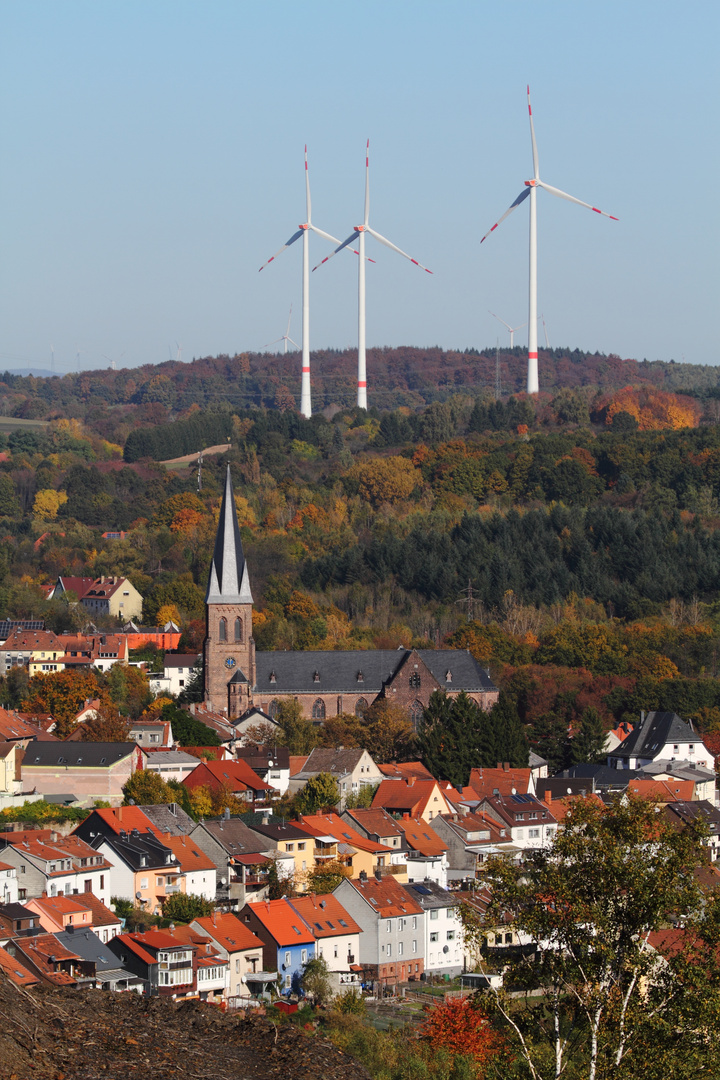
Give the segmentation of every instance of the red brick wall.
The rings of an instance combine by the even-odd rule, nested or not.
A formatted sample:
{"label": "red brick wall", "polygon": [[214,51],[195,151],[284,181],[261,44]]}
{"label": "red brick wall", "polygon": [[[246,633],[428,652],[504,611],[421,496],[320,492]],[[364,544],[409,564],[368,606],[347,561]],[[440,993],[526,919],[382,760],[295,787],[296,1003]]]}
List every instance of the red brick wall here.
{"label": "red brick wall", "polygon": [[[228,683],[239,669],[247,677],[248,683],[242,684],[239,694],[233,694],[233,711],[237,716],[252,704],[249,693],[255,681],[254,642],[252,638],[252,608],[251,604],[239,605],[212,604],[207,607],[206,636],[204,644],[205,672],[205,704],[210,703],[213,710],[221,711],[229,708]],[[234,637],[235,618],[239,616],[243,621],[243,642],[235,642]],[[219,641],[219,625],[222,618],[226,620],[228,641]],[[226,660],[233,659],[235,664],[228,667]]]}

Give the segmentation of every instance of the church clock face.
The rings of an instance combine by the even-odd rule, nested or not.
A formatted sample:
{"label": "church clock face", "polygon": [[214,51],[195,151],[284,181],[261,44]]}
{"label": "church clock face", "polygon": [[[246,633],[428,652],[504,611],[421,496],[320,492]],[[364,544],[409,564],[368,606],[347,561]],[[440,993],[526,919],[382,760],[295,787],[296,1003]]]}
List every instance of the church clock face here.
{"label": "church clock face", "polygon": [[235,659],[231,657],[227,657],[225,661],[225,665],[229,670],[235,667],[236,663]]}

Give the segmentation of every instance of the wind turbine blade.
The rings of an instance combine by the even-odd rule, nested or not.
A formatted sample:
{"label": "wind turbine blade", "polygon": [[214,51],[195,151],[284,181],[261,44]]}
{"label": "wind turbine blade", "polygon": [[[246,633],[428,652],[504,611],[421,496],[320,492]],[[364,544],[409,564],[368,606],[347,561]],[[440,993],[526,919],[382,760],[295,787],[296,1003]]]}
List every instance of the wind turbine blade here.
{"label": "wind turbine blade", "polygon": [[312,224],[310,224],[310,229],[315,233],[325,239],[336,245],[341,243],[339,239],[324,231]]}
{"label": "wind turbine blade", "polygon": [[288,341],[292,344],[298,349],[300,349],[300,347],[293,339],[288,336],[287,337],[287,341]]}
{"label": "wind turbine blade", "polygon": [[272,256],[261,266],[259,272],[273,261],[287,248],[299,239],[303,234],[303,230],[299,230],[293,234],[289,240]]}
{"label": "wind turbine blade", "polygon": [[311,200],[309,178],[307,152],[307,146],[305,143],[305,172],[306,194],[306,206],[307,222],[310,223],[311,219]]}
{"label": "wind turbine blade", "polygon": [[367,227],[369,218],[369,139],[368,137],[366,148],[366,177],[365,192],[364,215],[364,223]]}
{"label": "wind turbine blade", "polygon": [[415,265],[429,273],[434,273],[426,267],[380,234],[368,226],[367,225],[366,231],[381,243],[400,254]]}
{"label": "wind turbine blade", "polygon": [[502,319],[493,312],[489,311],[489,313],[504,325],[511,333],[514,329]]}
{"label": "wind turbine blade", "polygon": [[529,84],[527,87],[527,94],[529,118],[531,135],[534,176],[536,180],[539,178],[539,169],[537,148],[533,120],[530,98]]}
{"label": "wind turbine blade", "polygon": [[313,272],[332,258],[333,256],[353,242],[357,240],[357,232],[353,230],[353,233],[332,252],[313,268]]}
{"label": "wind turbine blade", "polygon": [[530,187],[526,187],[510,206],[510,207],[482,238],[480,242],[481,243],[509,216],[517,206],[518,206],[529,196],[531,189]]}
{"label": "wind turbine blade", "polygon": [[268,348],[272,345],[285,340],[285,339],[286,338],[282,337],[274,340],[269,343],[268,343],[262,347],[263,349]]}
{"label": "wind turbine blade", "polygon": [[556,196],[590,209],[595,212],[616,221],[620,219],[593,206],[593,205],[578,199],[560,190],[541,181],[538,181],[538,186],[541,186],[543,189]]}
{"label": "wind turbine blade", "polygon": [[292,311],[292,305],[291,303],[289,314],[286,332],[286,338],[289,334]]}

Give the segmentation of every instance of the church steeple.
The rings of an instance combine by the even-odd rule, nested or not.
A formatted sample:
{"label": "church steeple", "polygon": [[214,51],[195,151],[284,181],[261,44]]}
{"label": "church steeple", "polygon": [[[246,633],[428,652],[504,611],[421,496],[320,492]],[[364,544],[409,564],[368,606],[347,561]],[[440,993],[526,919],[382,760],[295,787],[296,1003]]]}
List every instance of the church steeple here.
{"label": "church steeple", "polygon": [[252,597],[247,566],[243,553],[231,481],[230,471],[228,467],[206,596],[206,635],[204,645],[205,676],[204,681],[206,706],[238,717],[252,702],[252,695],[256,677],[254,641],[252,637]]}
{"label": "church steeple", "polygon": [[244,558],[231,481],[230,467],[228,464],[224,492],[205,602],[209,604],[252,604],[253,600],[250,587],[247,565]]}

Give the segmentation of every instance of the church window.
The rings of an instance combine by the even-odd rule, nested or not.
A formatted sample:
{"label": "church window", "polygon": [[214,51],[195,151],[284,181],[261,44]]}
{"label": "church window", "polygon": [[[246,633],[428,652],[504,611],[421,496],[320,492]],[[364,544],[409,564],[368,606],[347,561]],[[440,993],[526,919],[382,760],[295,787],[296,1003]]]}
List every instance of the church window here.
{"label": "church window", "polygon": [[218,635],[219,641],[223,642],[227,641],[227,622],[225,618],[221,618],[219,622]]}
{"label": "church window", "polygon": [[421,684],[421,678],[418,672],[413,672],[409,678],[409,684],[411,688],[420,688]]}
{"label": "church window", "polygon": [[234,638],[235,642],[242,642],[243,638],[243,628],[242,619],[238,617],[235,619],[234,630]]}
{"label": "church window", "polygon": [[275,699],[270,703],[269,710],[269,714],[270,718],[274,720],[277,717],[280,705],[279,700]]}
{"label": "church window", "polygon": [[355,705],[355,715],[360,718],[363,718],[366,710],[368,709],[368,702],[363,698],[359,698]]}
{"label": "church window", "polygon": [[312,718],[315,720],[321,720],[325,719],[326,713],[325,704],[322,699],[318,698],[315,701],[312,708]]}
{"label": "church window", "polygon": [[410,706],[410,715],[414,730],[417,731],[419,723],[420,723],[423,717],[424,709],[423,704],[417,700]]}

